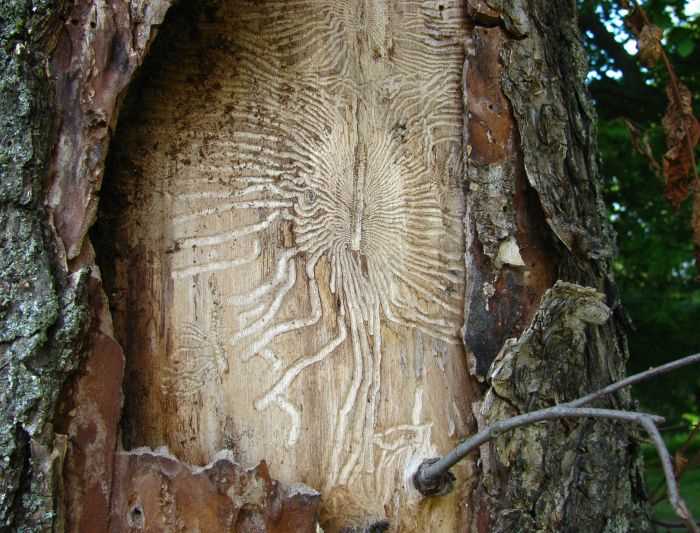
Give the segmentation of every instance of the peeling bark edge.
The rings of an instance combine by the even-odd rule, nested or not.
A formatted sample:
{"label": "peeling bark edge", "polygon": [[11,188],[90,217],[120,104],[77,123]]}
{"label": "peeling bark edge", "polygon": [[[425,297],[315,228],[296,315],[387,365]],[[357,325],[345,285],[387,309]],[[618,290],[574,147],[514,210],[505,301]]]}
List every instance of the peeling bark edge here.
{"label": "peeling bark edge", "polygon": [[315,533],[321,494],[303,485],[284,486],[271,479],[265,462],[248,471],[237,464],[230,453],[222,452],[209,464],[198,469],[184,464],[164,450],[137,449],[116,454],[115,475],[126,487],[115,492],[109,531],[115,533],[137,529],[147,523],[162,524],[163,530],[204,531],[210,532],[221,531],[282,533],[287,531]]}
{"label": "peeling bark edge", "polygon": [[88,285],[94,266],[90,253],[69,265],[68,259],[77,258],[85,246],[85,232],[94,217],[93,202],[99,186],[111,125],[115,120],[120,94],[145,54],[153,26],[161,21],[170,2],[77,2],[70,8],[67,4],[24,0],[3,4],[0,31],[2,63],[0,118],[2,173],[0,192],[3,254],[0,263],[0,340],[4,361],[0,375],[5,383],[0,400],[0,453],[3,457],[0,484],[0,526],[3,530],[32,531],[63,530],[61,490],[64,460],[70,449],[65,437],[55,433],[53,425],[57,402],[67,381],[82,364],[92,312],[88,305]]}
{"label": "peeling bark edge", "polygon": [[138,0],[98,3],[82,0],[75,3],[59,31],[56,46],[51,56],[50,68],[55,88],[58,123],[57,137],[49,171],[50,181],[48,185],[46,203],[51,211],[53,224],[68,261],[74,260],[81,253],[87,232],[95,219],[98,199],[111,133],[115,128],[121,100],[137,69],[142,63],[172,0]]}
{"label": "peeling bark edge", "polygon": [[[66,437],[55,433],[53,423],[57,402],[66,383],[82,363],[92,311],[87,304],[90,273],[94,266],[89,259],[69,266],[65,256],[66,243],[54,229],[54,209],[68,198],[45,202],[51,176],[58,174],[92,194],[99,188],[99,159],[91,169],[63,167],[60,154],[69,151],[80,159],[88,158],[90,149],[107,149],[106,123],[100,145],[86,134],[91,118],[70,116],[80,102],[60,102],[67,86],[79,96],[102,66],[97,61],[93,69],[78,67],[79,76],[69,70],[59,72],[58,81],[49,70],[58,50],[76,51],[93,46],[108,6],[93,7],[92,18],[79,18],[62,3],[21,0],[2,4],[0,15],[0,52],[3,68],[0,80],[0,160],[3,168],[0,186],[0,241],[3,252],[0,261],[0,351],[4,359],[0,371],[3,386],[0,395],[0,455],[2,459],[0,482],[0,531],[63,531],[63,521],[61,488],[64,462],[69,446]],[[129,37],[143,50],[150,34],[150,27],[129,31]],[[107,118],[116,114],[116,90],[106,108]],[[65,130],[73,128],[74,138],[67,143]],[[78,39],[70,40],[70,31],[83,31]],[[114,3],[133,10],[138,4]],[[73,249],[82,250],[82,234]],[[132,67],[138,62],[138,55],[131,55]],[[78,217],[90,220],[88,210]],[[133,71],[123,73],[127,82]]]}

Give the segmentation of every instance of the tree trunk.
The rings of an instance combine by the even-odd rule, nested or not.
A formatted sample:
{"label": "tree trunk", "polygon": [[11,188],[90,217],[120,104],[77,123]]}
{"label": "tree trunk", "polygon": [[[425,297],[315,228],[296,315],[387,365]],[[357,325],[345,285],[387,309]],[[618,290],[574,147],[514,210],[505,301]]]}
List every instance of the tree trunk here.
{"label": "tree trunk", "polygon": [[[617,422],[560,422],[520,429],[482,448],[479,458],[455,467],[456,491],[426,500],[412,486],[411,476],[423,460],[443,454],[480,426],[501,418],[574,398],[623,376],[626,353],[623,317],[610,274],[612,243],[598,189],[594,116],[583,85],[586,73],[572,2],[268,0],[181,1],[135,0],[54,6],[18,1],[3,9],[2,208],[2,394],[0,517],[8,530],[41,531],[371,531],[647,531],[636,434]],[[616,406],[630,405],[627,395],[609,400]]]}

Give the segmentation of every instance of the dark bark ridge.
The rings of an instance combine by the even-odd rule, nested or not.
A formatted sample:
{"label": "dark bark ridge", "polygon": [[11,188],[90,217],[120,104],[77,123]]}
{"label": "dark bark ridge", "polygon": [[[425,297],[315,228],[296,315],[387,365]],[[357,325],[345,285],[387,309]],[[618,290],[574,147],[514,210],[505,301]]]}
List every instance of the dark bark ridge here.
{"label": "dark bark ridge", "polygon": [[45,69],[59,14],[52,1],[28,1],[3,2],[0,8],[0,61],[3,70],[0,79],[0,163],[2,170],[0,193],[0,349],[2,354],[0,400],[0,530],[41,531],[51,529],[54,518],[54,488],[60,477],[60,465],[65,442],[59,439],[55,442],[50,422],[62,385],[79,364],[80,340],[87,322],[84,304],[86,273],[80,270],[72,275],[57,267],[57,252],[43,201],[43,187],[52,144],[52,96]]}
{"label": "dark bark ridge", "polygon": [[[0,186],[0,348],[3,358],[0,368],[0,457],[2,461],[0,484],[0,530],[45,531],[63,527],[61,488],[64,457],[70,448],[69,439],[55,432],[56,408],[65,386],[84,361],[92,312],[87,303],[93,263],[83,237],[95,213],[89,208],[99,187],[110,125],[116,116],[117,100],[139,62],[150,39],[152,19],[162,16],[169,2],[134,2],[98,6],[90,2],[19,1],[5,2],[0,9],[0,60],[3,68],[0,78],[0,159],[3,171]],[[71,212],[73,221],[62,215],[78,201],[78,209]],[[74,64],[60,64],[61,60],[73,58]],[[151,5],[160,11],[149,18]],[[113,38],[115,26],[121,30],[119,38]],[[55,185],[59,194],[50,197]]]}
{"label": "dark bark ridge", "polygon": [[[628,355],[623,333],[625,320],[615,293],[610,266],[614,245],[600,193],[598,179],[595,115],[584,85],[587,64],[577,27],[575,2],[474,0],[470,2],[475,26],[468,52],[471,63],[482,63],[481,67],[468,65],[464,83],[467,109],[467,173],[469,213],[475,216],[467,224],[471,284],[467,291],[465,343],[474,355],[473,371],[490,385],[485,404],[474,408],[480,428],[500,419],[565,402],[622,378]],[[609,421],[584,420],[530,426],[501,437],[481,451],[482,485],[476,494],[475,530],[483,531],[592,531],[615,532],[648,530],[636,430]],[[479,143],[472,124],[488,103],[512,120],[513,133],[499,137],[507,152],[495,158],[490,144]],[[625,410],[631,407],[630,395],[623,393],[597,404]],[[477,73],[490,69],[497,82],[490,84],[496,94],[483,94]],[[512,359],[515,371],[497,383],[492,380],[504,357]],[[489,322],[499,327],[489,346],[480,343]],[[521,257],[504,254],[504,243],[515,238]],[[545,289],[558,279],[594,289],[564,285],[544,296]],[[485,49],[498,49],[498,68],[479,52]],[[499,140],[498,130],[488,121],[493,139]],[[597,320],[589,320],[585,310],[596,310]],[[469,327],[482,326],[480,334]],[[538,242],[532,236],[542,232]],[[521,336],[517,342],[505,340]]]}

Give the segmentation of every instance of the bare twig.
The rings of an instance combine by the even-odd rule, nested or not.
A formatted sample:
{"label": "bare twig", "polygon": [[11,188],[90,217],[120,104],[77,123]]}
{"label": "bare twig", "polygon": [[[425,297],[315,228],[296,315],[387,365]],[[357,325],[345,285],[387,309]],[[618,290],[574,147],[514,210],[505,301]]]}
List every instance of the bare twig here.
{"label": "bare twig", "polygon": [[686,504],[680,496],[671,458],[662,437],[655,424],[663,422],[663,418],[652,414],[608,409],[586,408],[581,406],[623,388],[668,372],[700,361],[700,352],[672,362],[628,377],[592,393],[570,402],[520,415],[494,423],[461,443],[444,457],[425,460],[419,467],[413,477],[414,486],[425,496],[442,495],[448,493],[451,489],[454,478],[449,469],[480,446],[506,432],[516,428],[547,420],[575,417],[585,417],[604,418],[639,423],[648,433],[657,450],[662,464],[670,502],[676,512],[692,533],[700,532]]}
{"label": "bare twig", "polygon": [[[700,424],[696,424],[692,429],[690,433],[681,447],[676,453],[676,457],[675,472],[677,481],[679,482],[688,468],[696,465],[700,460],[700,452],[695,455],[684,465],[678,464],[678,455],[684,457],[691,443],[700,430]],[[655,505],[664,499],[667,496],[663,490],[665,485],[663,479],[651,493],[652,496],[649,499],[652,505]]]}
{"label": "bare twig", "polygon": [[675,478],[674,469],[670,455],[661,435],[651,419],[647,418],[642,418],[641,423],[652,439],[659,455],[666,480],[668,496],[670,502],[676,513],[681,519],[690,531],[694,533],[700,533],[700,531],[684,501],[681,497],[678,490],[678,484]]}
{"label": "bare twig", "polygon": [[668,432],[672,432],[676,433],[682,430],[687,430],[689,425],[685,422],[681,422],[671,425],[665,425],[658,428],[662,433]]}
{"label": "bare twig", "polygon": [[[651,522],[655,525],[670,529],[687,529],[687,524],[681,523],[669,522],[657,519],[652,519]],[[695,524],[700,525],[700,522]]]}
{"label": "bare twig", "polygon": [[695,424],[686,440],[678,451],[679,454],[685,455],[693,440],[697,436],[700,431],[700,423]]}
{"label": "bare twig", "polygon": [[598,398],[612,393],[623,388],[661,375],[685,366],[696,363],[700,363],[700,352],[671,362],[628,377],[571,402],[566,404],[575,407],[585,405]]}
{"label": "bare twig", "polygon": [[663,417],[645,413],[605,409],[572,407],[565,404],[531,412],[496,422],[461,443],[442,458],[429,464],[423,463],[414,476],[415,484],[419,491],[425,494],[427,488],[431,495],[435,495],[434,491],[435,481],[440,479],[444,473],[478,447],[504,433],[520,427],[543,421],[564,418],[589,417],[613,419],[641,423],[646,420],[653,422],[664,422]]}

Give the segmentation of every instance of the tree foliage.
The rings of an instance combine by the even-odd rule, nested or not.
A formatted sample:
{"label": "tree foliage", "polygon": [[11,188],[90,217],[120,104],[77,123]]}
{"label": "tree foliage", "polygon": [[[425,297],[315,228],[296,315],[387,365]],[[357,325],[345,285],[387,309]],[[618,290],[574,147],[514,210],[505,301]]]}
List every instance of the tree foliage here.
{"label": "tree foliage", "polygon": [[[663,155],[669,149],[661,122],[669,104],[665,88],[669,83],[669,71],[662,62],[642,64],[633,25],[628,19],[631,4],[618,0],[580,0],[580,22],[590,57],[589,87],[596,102],[600,118],[599,133],[603,175],[606,180],[606,195],[613,223],[617,231],[619,252],[615,267],[623,302],[631,319],[632,329],[629,334],[631,356],[630,369],[636,371],[696,350],[700,342],[700,284],[693,243],[691,198],[673,205],[668,198],[668,190],[664,182]],[[694,111],[698,116],[700,87],[700,9],[693,14],[689,0],[647,0],[642,6],[650,23],[661,29],[661,44],[680,82],[690,89]],[[697,413],[700,400],[700,370],[691,369],[672,380],[660,380],[646,384],[639,390],[641,402],[676,419],[684,413]]]}

